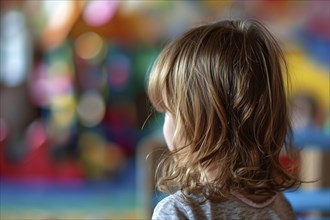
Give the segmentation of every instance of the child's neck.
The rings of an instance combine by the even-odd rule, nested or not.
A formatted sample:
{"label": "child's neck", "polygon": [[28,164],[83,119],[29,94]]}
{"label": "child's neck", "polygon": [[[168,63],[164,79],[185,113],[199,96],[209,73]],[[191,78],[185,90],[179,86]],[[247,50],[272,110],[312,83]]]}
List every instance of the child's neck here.
{"label": "child's neck", "polygon": [[[261,195],[253,194],[249,193],[244,190],[236,189],[232,189],[230,193],[239,199],[243,202],[251,206],[258,208],[258,206],[262,207],[267,205],[271,203],[274,199],[276,195],[276,193],[271,193],[268,195]],[[221,169],[215,166],[211,166],[206,173],[206,180],[209,184],[215,181],[215,177],[218,176],[218,171],[219,173]]]}
{"label": "child's neck", "polygon": [[273,196],[259,195],[250,194],[245,192],[233,190],[231,193],[233,195],[244,203],[250,206],[257,208],[262,208],[269,205],[273,202],[276,197],[276,193],[275,192]]}

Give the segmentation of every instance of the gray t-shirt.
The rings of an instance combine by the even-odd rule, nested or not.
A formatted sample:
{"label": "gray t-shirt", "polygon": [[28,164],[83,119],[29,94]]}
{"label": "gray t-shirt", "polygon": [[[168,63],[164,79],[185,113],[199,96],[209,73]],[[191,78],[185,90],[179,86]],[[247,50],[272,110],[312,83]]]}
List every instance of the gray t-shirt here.
{"label": "gray t-shirt", "polygon": [[221,202],[204,201],[204,203],[200,203],[202,200],[202,196],[190,195],[189,200],[185,200],[183,196],[180,192],[174,194],[167,197],[158,203],[153,213],[152,220],[181,220],[185,219],[194,220],[199,220],[242,219],[246,219],[251,220],[255,219],[268,220],[268,219],[275,220],[287,220],[296,219],[295,215],[289,203],[281,193],[277,194],[273,201],[269,204],[258,208],[253,207],[243,202],[235,196],[231,196],[228,200]]}

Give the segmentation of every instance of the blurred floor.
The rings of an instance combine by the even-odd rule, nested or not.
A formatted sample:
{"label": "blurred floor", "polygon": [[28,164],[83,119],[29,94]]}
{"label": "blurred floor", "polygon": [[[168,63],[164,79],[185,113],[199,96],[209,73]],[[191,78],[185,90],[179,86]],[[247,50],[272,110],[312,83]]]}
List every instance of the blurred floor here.
{"label": "blurred floor", "polygon": [[136,183],[135,162],[133,158],[129,162],[123,172],[118,175],[115,179],[103,181],[66,181],[58,182],[31,180],[18,181],[1,179],[0,183],[0,201],[6,201],[1,203],[0,210],[0,219],[83,219],[137,219]]}

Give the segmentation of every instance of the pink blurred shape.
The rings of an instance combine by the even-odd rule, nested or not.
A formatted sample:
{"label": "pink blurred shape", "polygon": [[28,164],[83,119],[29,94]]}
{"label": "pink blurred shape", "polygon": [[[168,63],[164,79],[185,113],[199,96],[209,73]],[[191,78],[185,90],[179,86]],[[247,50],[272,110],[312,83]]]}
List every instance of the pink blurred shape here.
{"label": "pink blurred shape", "polygon": [[48,137],[48,136],[45,125],[41,121],[37,120],[38,121],[35,121],[28,127],[27,132],[27,143],[30,150],[35,150],[38,148],[39,148],[45,144],[46,144]]}
{"label": "pink blurred shape", "polygon": [[112,0],[110,1],[103,1],[93,0],[87,5],[83,13],[84,18],[87,23],[93,26],[101,26],[111,20],[115,13],[118,7],[119,3],[119,1]]}
{"label": "pink blurred shape", "polygon": [[48,86],[47,68],[46,64],[42,63],[37,64],[37,65],[30,81],[30,89],[32,100],[35,104],[39,106],[43,106],[47,105],[49,101]]}

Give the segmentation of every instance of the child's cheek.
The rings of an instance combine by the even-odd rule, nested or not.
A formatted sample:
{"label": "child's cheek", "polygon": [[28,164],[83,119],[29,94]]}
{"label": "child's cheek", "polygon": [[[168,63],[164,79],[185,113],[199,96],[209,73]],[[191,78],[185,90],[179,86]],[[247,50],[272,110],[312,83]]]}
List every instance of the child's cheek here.
{"label": "child's cheek", "polygon": [[166,113],[165,116],[165,118],[163,126],[163,132],[165,140],[167,145],[170,150],[173,150],[173,137],[175,128],[174,125],[173,118],[170,114]]}

